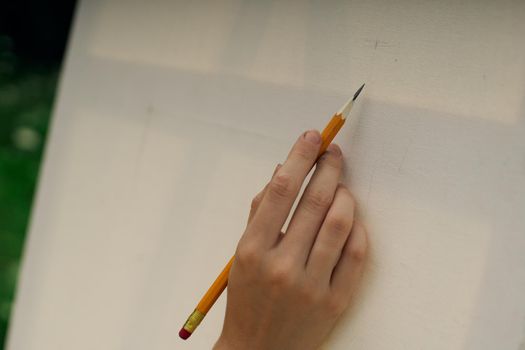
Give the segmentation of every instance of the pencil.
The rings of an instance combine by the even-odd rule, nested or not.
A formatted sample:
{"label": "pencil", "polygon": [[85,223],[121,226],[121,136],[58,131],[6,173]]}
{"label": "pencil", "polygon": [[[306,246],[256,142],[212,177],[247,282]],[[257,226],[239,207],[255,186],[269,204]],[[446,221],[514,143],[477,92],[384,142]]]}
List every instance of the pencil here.
{"label": "pencil", "polygon": [[[233,256],[228,262],[219,275],[201,299],[197,306],[188,318],[179,332],[179,337],[185,340],[189,338],[202,321],[207,313],[227,286],[229,273],[234,260]],[[322,143],[319,151],[318,158],[322,155],[335,137],[344,124],[353,106],[353,104],[363,89],[365,84],[363,84],[356,92],[352,98],[334,115],[321,133]]]}

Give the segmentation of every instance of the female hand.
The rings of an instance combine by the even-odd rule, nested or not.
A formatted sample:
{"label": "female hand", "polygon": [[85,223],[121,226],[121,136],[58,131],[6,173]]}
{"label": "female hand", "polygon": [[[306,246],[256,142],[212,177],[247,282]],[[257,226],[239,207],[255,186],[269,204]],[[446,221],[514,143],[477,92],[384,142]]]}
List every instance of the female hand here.
{"label": "female hand", "polygon": [[360,278],[367,249],[366,232],[362,225],[354,221],[355,201],[347,188],[339,182],[342,169],[342,155],[338,146],[332,144],[318,162],[314,173],[297,207],[285,235],[281,231],[303,182],[316,160],[321,143],[319,131],[309,131],[299,137],[283,165],[277,168],[270,183],[254,198],[247,227],[238,245],[229,278],[226,313],[222,333],[215,345],[215,349],[296,349],[305,350],[318,348],[334,326],[338,318],[350,303],[352,294]]}

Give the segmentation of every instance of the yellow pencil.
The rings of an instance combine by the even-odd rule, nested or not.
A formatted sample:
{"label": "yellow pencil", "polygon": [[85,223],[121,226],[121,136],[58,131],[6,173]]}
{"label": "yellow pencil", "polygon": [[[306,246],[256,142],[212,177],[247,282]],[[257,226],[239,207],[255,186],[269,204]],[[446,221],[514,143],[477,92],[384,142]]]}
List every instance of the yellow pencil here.
{"label": "yellow pencil", "polygon": [[[229,273],[235,257],[232,257],[202,298],[179,332],[180,338],[185,339],[189,338],[204,318],[215,302],[227,286]],[[318,157],[322,155],[344,124],[352,108],[354,102],[362,90],[365,84],[363,84],[354,95],[331,119],[321,134],[322,142],[319,152]]]}

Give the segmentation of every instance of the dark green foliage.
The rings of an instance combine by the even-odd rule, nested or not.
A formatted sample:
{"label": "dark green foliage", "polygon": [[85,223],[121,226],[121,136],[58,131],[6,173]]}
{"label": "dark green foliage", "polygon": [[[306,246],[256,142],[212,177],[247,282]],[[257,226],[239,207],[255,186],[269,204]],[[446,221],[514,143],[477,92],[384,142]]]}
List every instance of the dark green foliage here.
{"label": "dark green foliage", "polygon": [[0,350],[4,344],[10,315],[16,290],[16,283],[35,189],[57,83],[57,78],[64,51],[75,4],[74,0],[64,0],[52,2],[45,2],[34,0],[4,2],[0,3]]}
{"label": "dark green foliage", "polygon": [[58,66],[45,68],[28,66],[16,61],[11,50],[10,40],[4,36],[0,38],[0,345],[4,344],[7,327],[14,295],[20,260],[41,158],[56,86]]}

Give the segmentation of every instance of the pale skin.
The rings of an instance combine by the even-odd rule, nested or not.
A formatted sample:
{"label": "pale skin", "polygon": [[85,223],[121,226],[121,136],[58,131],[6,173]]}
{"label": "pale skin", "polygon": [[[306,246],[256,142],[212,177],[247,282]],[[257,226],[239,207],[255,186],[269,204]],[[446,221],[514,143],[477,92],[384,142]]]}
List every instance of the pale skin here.
{"label": "pale skin", "polygon": [[281,231],[303,182],[316,160],[321,143],[319,131],[309,131],[299,137],[282,166],[277,167],[271,180],[253,200],[246,229],[238,244],[233,265],[229,277],[226,313],[222,332],[213,349],[218,350],[250,349],[255,350],[299,349],[303,350],[318,349],[333,328],[340,316],[349,305],[362,273],[367,251],[367,234],[362,224],[355,220],[354,214],[356,203],[350,192],[340,181],[343,161],[340,148],[333,143],[317,163],[316,169],[292,218],[285,235]]}

